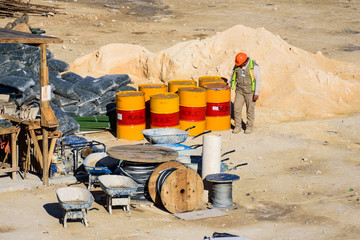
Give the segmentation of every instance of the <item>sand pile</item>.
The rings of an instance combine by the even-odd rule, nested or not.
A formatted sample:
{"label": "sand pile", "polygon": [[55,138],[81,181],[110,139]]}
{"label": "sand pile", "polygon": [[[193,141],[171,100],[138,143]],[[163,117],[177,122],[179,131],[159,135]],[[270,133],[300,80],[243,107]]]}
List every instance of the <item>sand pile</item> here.
{"label": "sand pile", "polygon": [[260,65],[263,82],[258,107],[264,107],[264,111],[271,113],[266,117],[277,120],[326,117],[360,111],[360,66],[353,64],[332,60],[322,56],[320,52],[313,54],[290,45],[279,37],[262,28],[256,29],[249,28],[241,25],[237,25],[212,37],[202,40],[194,40],[180,43],[158,53],[153,53],[140,46],[125,44],[112,44],[104,46],[97,51],[76,60],[71,66],[70,70],[83,76],[89,75],[95,77],[107,74],[129,74],[135,83],[146,82],[166,81],[176,79],[196,79],[200,76],[209,75],[215,75],[225,77],[229,79],[234,62],[234,56],[241,51],[248,53]]}

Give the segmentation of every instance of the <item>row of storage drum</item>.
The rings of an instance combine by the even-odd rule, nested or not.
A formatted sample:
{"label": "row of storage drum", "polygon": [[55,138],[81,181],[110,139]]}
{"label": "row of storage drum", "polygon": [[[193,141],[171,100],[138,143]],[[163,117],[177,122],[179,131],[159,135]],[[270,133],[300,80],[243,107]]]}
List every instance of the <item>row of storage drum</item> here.
{"label": "row of storage drum", "polygon": [[139,140],[144,139],[141,131],[147,128],[162,128],[166,127],[177,128],[184,130],[194,126],[196,127],[188,130],[191,136],[198,135],[206,130],[221,131],[230,129],[230,116],[231,102],[230,89],[226,82],[223,78],[216,76],[205,76],[199,78],[199,86],[197,86],[197,82],[192,80],[172,80],[168,82],[168,87],[164,84],[143,84],[139,85],[139,91],[133,91],[119,92],[116,97],[117,113],[117,138],[129,140]]}

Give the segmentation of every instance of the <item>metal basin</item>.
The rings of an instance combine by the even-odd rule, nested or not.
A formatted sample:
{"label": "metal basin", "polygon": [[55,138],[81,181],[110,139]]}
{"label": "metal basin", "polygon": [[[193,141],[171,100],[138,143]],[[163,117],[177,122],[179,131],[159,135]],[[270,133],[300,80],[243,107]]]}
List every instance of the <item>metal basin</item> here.
{"label": "metal basin", "polygon": [[102,190],[107,194],[111,196],[114,196],[131,195],[135,193],[137,189],[138,185],[134,180],[129,177],[117,175],[103,175],[98,177],[99,182]]}
{"label": "metal basin", "polygon": [[189,132],[182,130],[174,128],[159,128],[155,129],[146,129],[142,131],[142,133],[147,141],[150,143],[155,144],[176,144],[184,142],[187,138],[189,134]]}
{"label": "metal basin", "polygon": [[65,188],[60,188],[56,190],[56,194],[60,205],[66,210],[81,209],[89,209],[94,201],[94,198],[92,194],[86,189],[75,187],[63,187]]}

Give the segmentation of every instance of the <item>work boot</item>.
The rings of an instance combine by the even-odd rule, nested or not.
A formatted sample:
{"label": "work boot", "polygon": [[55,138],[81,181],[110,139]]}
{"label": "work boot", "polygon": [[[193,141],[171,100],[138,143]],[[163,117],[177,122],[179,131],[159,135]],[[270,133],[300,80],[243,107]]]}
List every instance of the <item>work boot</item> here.
{"label": "work boot", "polygon": [[239,127],[235,127],[232,132],[234,134],[236,134],[240,132],[241,130],[241,128]]}
{"label": "work boot", "polygon": [[251,134],[253,129],[251,128],[249,128],[247,127],[244,132],[246,134]]}

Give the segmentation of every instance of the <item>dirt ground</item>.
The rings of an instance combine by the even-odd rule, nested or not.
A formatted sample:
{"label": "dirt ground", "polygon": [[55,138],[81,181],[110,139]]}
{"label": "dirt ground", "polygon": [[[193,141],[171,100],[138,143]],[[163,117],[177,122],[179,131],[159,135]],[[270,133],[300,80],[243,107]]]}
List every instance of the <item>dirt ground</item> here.
{"label": "dirt ground", "polygon": [[[179,220],[167,212],[155,207],[137,206],[128,214],[116,208],[110,216],[101,201],[97,200],[88,213],[89,227],[85,228],[80,222],[70,222],[65,230],[59,222],[62,212],[55,195],[55,190],[60,185],[0,193],[0,239],[137,239],[201,239],[215,232],[227,232],[251,239],[359,239],[360,231],[360,179],[359,175],[360,137],[360,113],[328,119],[279,122],[268,121],[266,109],[258,108],[254,133],[250,135],[241,134],[233,135],[230,130],[216,133],[222,135],[222,149],[224,153],[234,149],[228,161],[230,167],[242,163],[249,164],[229,172],[240,176],[240,181],[233,183],[233,200],[239,205],[239,209],[228,211],[226,216],[190,221]],[[111,7],[105,7],[102,1],[92,5],[83,2],[44,2],[36,0],[31,3],[58,5],[64,14],[51,17],[30,17],[30,24],[34,27],[41,27],[50,35],[63,39],[65,43],[48,46],[57,58],[70,63],[79,57],[96,50],[101,46],[114,42],[138,44],[154,52],[167,48],[178,42],[210,36],[237,24],[242,24],[253,28],[262,27],[280,36],[291,44],[314,53],[321,51],[327,57],[360,64],[359,50],[360,46],[360,2],[353,1],[258,1],[252,4],[246,1],[182,1],[164,0],[159,2],[143,1],[127,1],[107,2]],[[110,146],[130,143],[124,140],[117,140],[109,133],[89,134],[85,137],[103,142]],[[189,145],[201,143],[201,137],[184,143]],[[13,19],[1,19],[0,24],[4,26]],[[100,187],[92,192],[99,197]],[[207,206],[202,202],[198,209],[203,209]]]}

